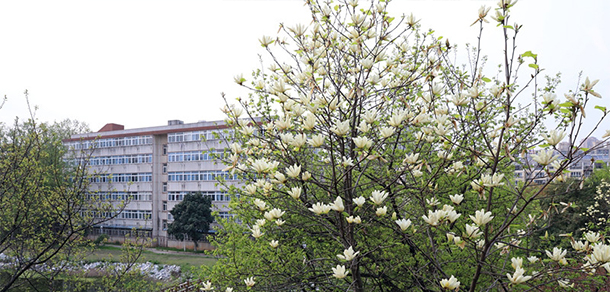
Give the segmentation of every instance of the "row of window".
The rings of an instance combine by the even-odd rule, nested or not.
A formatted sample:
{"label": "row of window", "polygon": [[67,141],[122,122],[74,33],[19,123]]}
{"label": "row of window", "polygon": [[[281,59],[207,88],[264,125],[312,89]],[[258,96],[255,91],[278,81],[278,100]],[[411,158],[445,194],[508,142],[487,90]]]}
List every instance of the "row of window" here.
{"label": "row of window", "polygon": [[97,192],[88,194],[87,197],[90,200],[115,201],[152,201],[152,192],[120,192]]}
{"label": "row of window", "polygon": [[71,149],[82,149],[103,148],[129,146],[147,145],[152,144],[152,136],[148,135],[143,136],[124,137],[118,138],[109,138],[93,140],[80,141],[70,142],[65,144]]}
{"label": "row of window", "polygon": [[120,182],[152,182],[152,173],[116,173],[114,174],[98,174],[90,178],[91,183]]}
{"label": "row of window", "polygon": [[135,219],[146,220],[150,220],[152,216],[152,210],[124,210],[115,218],[120,219]]}
{"label": "row of window", "polygon": [[184,142],[195,141],[209,140],[222,139],[230,139],[233,135],[233,130],[204,130],[202,131],[183,132],[177,133],[172,133],[168,134],[168,143]]}
{"label": "row of window", "polygon": [[[202,191],[204,192],[199,192],[204,196],[208,196],[210,197],[212,201],[229,201],[230,199],[229,195],[225,192],[217,191]],[[171,201],[182,201],[186,195],[194,192],[188,192],[182,191],[184,192],[169,192],[168,195],[168,200]]]}
{"label": "row of window", "polygon": [[168,181],[214,181],[218,179],[223,178],[226,180],[237,180],[238,178],[236,174],[233,175],[226,171],[192,171],[188,172],[168,172]]}
{"label": "row of window", "polygon": [[214,160],[216,156],[217,158],[222,159],[224,156],[223,151],[219,150],[216,150],[212,152],[205,151],[205,152],[200,151],[178,152],[172,152],[168,154],[168,161],[171,162],[194,161]]}
{"label": "row of window", "polygon": [[107,156],[91,157],[89,160],[89,165],[112,165],[129,164],[152,163],[152,154],[136,154],[132,155]]}

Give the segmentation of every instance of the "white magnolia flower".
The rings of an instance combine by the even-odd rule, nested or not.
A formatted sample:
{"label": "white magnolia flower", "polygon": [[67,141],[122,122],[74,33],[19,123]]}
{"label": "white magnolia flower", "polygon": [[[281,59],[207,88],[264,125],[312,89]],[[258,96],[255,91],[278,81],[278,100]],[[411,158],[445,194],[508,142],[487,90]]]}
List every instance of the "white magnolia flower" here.
{"label": "white magnolia flower", "polygon": [[226,292],[233,292],[233,288],[231,287],[227,287],[225,291]]}
{"label": "white magnolia flower", "polygon": [[351,224],[351,223],[360,224],[362,222],[360,216],[352,217],[354,216],[350,216],[346,218],[347,222]]}
{"label": "white magnolia flower", "polygon": [[257,198],[258,199],[255,199],[253,203],[259,208],[259,210],[263,211],[267,209],[267,207],[265,202]]}
{"label": "white magnolia flower", "polygon": [[244,283],[245,283],[247,287],[252,287],[254,286],[256,282],[254,281],[255,279],[255,277],[250,277],[246,279],[245,278]]}
{"label": "white magnolia flower", "polygon": [[337,197],[333,204],[330,205],[330,208],[338,212],[343,212],[344,210],[344,206],[343,201],[341,197],[337,196]]}
{"label": "white magnolia flower", "polygon": [[555,261],[559,262],[563,260],[565,261],[565,256],[567,252],[568,251],[561,249],[563,248],[554,247],[553,252],[554,253],[548,252],[550,251],[545,251],[548,257]]}
{"label": "white magnolia flower", "polygon": [[439,201],[435,198],[434,197],[429,199],[427,197],[426,200],[427,205],[431,206],[435,206],[440,204],[440,201]]}
{"label": "white magnolia flower", "polygon": [[377,205],[381,205],[386,198],[388,197],[388,193],[384,191],[380,191],[376,190],[372,192],[370,199],[373,203]]}
{"label": "white magnolia flower", "polygon": [[340,122],[339,122],[334,125],[331,129],[332,132],[339,136],[345,136],[350,130],[349,120],[346,121]]}
{"label": "white magnolia flower", "polygon": [[209,281],[205,281],[207,282],[203,282],[202,285],[201,290],[204,291],[210,291],[215,289],[212,287],[212,283]]}
{"label": "white magnolia flower", "polygon": [[444,217],[445,213],[445,212],[441,210],[437,210],[433,212],[432,210],[428,210],[428,215],[423,215],[422,218],[425,222],[432,226],[437,226],[440,222],[440,220]]}
{"label": "white magnolia flower", "polygon": [[293,140],[291,141],[290,145],[294,146],[297,151],[305,144],[307,140],[307,136],[304,134],[298,134],[296,135],[295,135]]}
{"label": "white magnolia flower", "polygon": [[346,269],[344,265],[337,265],[336,268],[332,268],[334,278],[342,279],[346,277],[349,272],[350,271],[346,271]]}
{"label": "white magnolia flower", "polygon": [[382,217],[380,216],[385,216],[387,213],[387,206],[385,206],[377,208],[376,213],[377,216]]}
{"label": "white magnolia flower", "polygon": [[548,134],[550,135],[542,134],[543,137],[549,145],[555,146],[563,140],[567,134],[562,130],[560,131],[553,130]]}
{"label": "white magnolia flower", "polygon": [[363,133],[368,133],[371,127],[363,120],[363,122],[362,120],[357,128],[357,129]]}
{"label": "white magnolia flower", "polygon": [[417,163],[419,157],[419,153],[414,153],[416,154],[412,154],[406,155],[404,161],[403,159],[403,163],[410,164],[408,165],[413,165]]}
{"label": "white magnolia flower", "polygon": [[316,121],[316,119],[314,115],[312,114],[310,114],[304,119],[303,124],[303,128],[307,130],[311,130],[315,127]]}
{"label": "white magnolia flower", "polygon": [[535,256],[531,256],[526,259],[531,263],[534,263],[538,261],[539,259],[539,258]]}
{"label": "white magnolia flower", "polygon": [[[452,223],[456,221],[461,215],[454,210],[447,210],[449,211],[445,211],[445,218],[446,218]],[[446,204],[445,206],[447,206]]]}
{"label": "white magnolia flower", "polygon": [[375,110],[369,110],[365,112],[362,117],[368,124],[370,124],[374,123],[377,119],[377,111]]}
{"label": "white magnolia flower", "polygon": [[511,265],[514,269],[521,268],[523,263],[523,259],[520,257],[515,257],[511,258]]}
{"label": "white magnolia flower", "polygon": [[287,175],[292,178],[294,178],[298,177],[301,171],[301,166],[295,164],[295,165],[288,167],[288,169],[286,171]]}
{"label": "white magnolia flower", "polygon": [[266,219],[258,219],[257,221],[256,219],[256,224],[254,224],[260,227],[265,225],[266,221]]}
{"label": "white magnolia flower", "polygon": [[511,283],[516,284],[524,283],[525,282],[532,278],[532,276],[523,276],[525,272],[524,268],[518,267],[512,276],[511,275],[507,273],[507,276]]}
{"label": "white magnolia flower", "polygon": [[[270,211],[269,212],[270,216],[274,219],[277,219],[281,217],[285,212],[280,209],[276,208],[274,208]],[[273,220],[268,220],[271,221]]]}
{"label": "white magnolia flower", "polygon": [[610,262],[610,246],[604,244],[598,243],[593,246],[593,250],[592,257],[598,262],[603,263]]}
{"label": "white magnolia flower", "polygon": [[355,253],[351,245],[349,248],[344,250],[343,255],[337,255],[338,258],[347,261],[351,261],[355,256],[359,254],[359,251]]}
{"label": "white magnolia flower", "polygon": [[412,224],[411,220],[407,219],[399,219],[394,221],[398,224],[402,231],[405,231],[409,226],[410,228],[411,222]]}
{"label": "white magnolia flower", "polygon": [[380,133],[383,138],[387,138],[390,137],[394,134],[395,130],[395,128],[393,127],[381,127],[380,132]]}
{"label": "white magnolia flower", "polygon": [[464,235],[464,237],[475,239],[481,236],[482,234],[483,233],[479,231],[479,227],[475,226],[477,225],[466,224],[466,231]]}
{"label": "white magnolia flower", "polygon": [[311,173],[307,171],[303,172],[303,173],[301,177],[302,180],[305,181],[309,180],[311,177]]}
{"label": "white magnolia flower", "polygon": [[595,243],[601,239],[599,238],[601,238],[599,233],[591,231],[588,231],[588,232],[584,234],[584,238],[591,243]]}
{"label": "white magnolia flower", "polygon": [[259,41],[261,44],[261,46],[266,47],[272,43],[274,42],[272,38],[268,36],[263,36]]}
{"label": "white magnolia flower", "polygon": [[277,226],[281,226],[286,222],[283,220],[279,219],[278,218],[275,222]]}
{"label": "white magnolia flower", "polygon": [[302,188],[300,187],[293,187],[288,193],[291,197],[295,199],[299,199],[300,196],[302,192]]}
{"label": "white magnolia flower", "polygon": [[491,211],[486,212],[484,211],[486,210],[482,209],[475,212],[475,216],[470,215],[471,220],[478,226],[482,226],[486,224],[492,220],[494,218]]}
{"label": "white magnolia flower", "polygon": [[543,166],[545,166],[551,163],[558,158],[554,156],[553,157],[554,152],[553,149],[548,148],[550,149],[543,150],[545,149],[540,150],[537,154],[532,154],[532,159],[539,164]]}
{"label": "white magnolia flower", "polygon": [[366,200],[363,196],[360,196],[360,197],[353,199],[353,201],[357,206],[362,207],[363,203],[364,204]]}
{"label": "white magnolia flower", "polygon": [[324,143],[324,136],[317,134],[318,135],[314,135],[306,142],[309,144],[313,147],[319,147],[323,145]]}
{"label": "white magnolia flower", "polygon": [[564,279],[566,280],[557,280],[558,283],[560,287],[567,288],[572,288],[574,287],[574,283],[570,283],[569,279]]}
{"label": "white magnolia flower", "polygon": [[273,248],[277,248],[279,246],[279,242],[276,240],[271,240],[269,243],[269,245]]}
{"label": "white magnolia flower", "polygon": [[454,194],[456,195],[451,195],[449,196],[451,200],[454,204],[458,205],[463,201],[464,197],[462,194]]}
{"label": "white magnolia flower", "polygon": [[258,238],[262,236],[263,234],[260,229],[260,227],[259,225],[255,225],[250,229],[252,232],[252,236],[256,238]]}
{"label": "white magnolia flower", "polygon": [[466,245],[466,241],[462,240],[461,237],[457,236],[454,236],[453,239],[454,243],[459,247],[462,249],[464,249],[465,245]]}
{"label": "white magnolia flower", "polygon": [[440,282],[442,288],[446,290],[455,290],[459,289],[460,283],[452,274],[449,279],[442,279]]}
{"label": "white magnolia flower", "polygon": [[354,137],[356,138],[352,138],[357,148],[366,149],[370,148],[372,145],[372,141],[370,140],[366,137]]}
{"label": "white magnolia flower", "polygon": [[254,195],[256,193],[257,189],[256,185],[252,184],[250,184],[245,186],[245,190],[248,195]]}
{"label": "white magnolia flower", "polygon": [[604,139],[610,137],[610,128],[608,131],[607,129],[604,135],[602,135],[602,139]]}
{"label": "white magnolia flower", "polygon": [[331,209],[332,208],[328,205],[318,202],[308,209],[318,215],[324,214],[328,213]]}
{"label": "white magnolia flower", "polygon": [[571,244],[574,250],[579,251],[585,251],[587,250],[589,246],[589,242],[585,241],[584,243],[581,241],[572,241]]}

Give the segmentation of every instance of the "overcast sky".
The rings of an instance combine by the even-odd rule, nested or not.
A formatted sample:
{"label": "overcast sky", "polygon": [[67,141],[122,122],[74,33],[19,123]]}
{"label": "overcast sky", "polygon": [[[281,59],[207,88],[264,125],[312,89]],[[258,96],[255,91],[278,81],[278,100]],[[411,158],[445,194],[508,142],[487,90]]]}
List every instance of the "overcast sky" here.
{"label": "overcast sky", "polygon": [[[23,91],[28,90],[31,104],[38,106],[37,118],[42,121],[74,119],[88,123],[94,132],[107,123],[119,123],[131,128],[165,125],[169,119],[182,119],[185,123],[224,118],[219,109],[223,104],[220,93],[224,92],[232,99],[244,93],[233,82],[233,76],[242,73],[246,76],[259,65],[258,54],[265,54],[257,39],[263,35],[276,36],[280,22],[290,25],[311,22],[308,11],[301,0],[247,1],[130,1],[32,1],[0,1],[0,94],[9,98],[0,112],[0,122],[12,122],[16,116],[28,117]],[[600,81],[595,90],[604,96],[597,102],[610,107],[610,26],[606,19],[610,9],[610,0],[558,0],[521,0],[514,9],[511,22],[524,24],[519,43],[518,54],[530,50],[539,55],[539,62],[548,74],[563,73],[563,91],[575,88],[578,72]],[[420,19],[424,28],[431,28],[454,43],[463,44],[476,42],[477,28],[469,26],[477,17],[477,10],[482,5],[495,6],[497,1],[438,1],[394,0],[389,7],[390,13],[395,16],[412,13]],[[485,34],[495,45],[484,45],[485,54],[491,55],[489,69],[500,61],[493,58],[502,52],[498,44],[500,30],[491,23],[485,27]],[[610,129],[610,119],[603,128]]]}

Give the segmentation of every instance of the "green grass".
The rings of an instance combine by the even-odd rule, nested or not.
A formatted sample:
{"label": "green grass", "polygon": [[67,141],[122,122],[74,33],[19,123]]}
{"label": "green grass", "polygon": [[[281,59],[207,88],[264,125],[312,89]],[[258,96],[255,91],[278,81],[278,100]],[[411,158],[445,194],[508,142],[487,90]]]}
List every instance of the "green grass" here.
{"label": "green grass", "polygon": [[[144,250],[138,262],[150,262],[163,265],[177,265],[181,266],[182,271],[189,271],[191,267],[198,267],[203,265],[208,266],[214,265],[217,260],[214,258],[200,253],[184,254],[160,254],[145,250]],[[121,248],[116,246],[101,246],[95,250],[92,254],[88,255],[84,260],[92,262],[103,261],[118,262],[121,254]]]}

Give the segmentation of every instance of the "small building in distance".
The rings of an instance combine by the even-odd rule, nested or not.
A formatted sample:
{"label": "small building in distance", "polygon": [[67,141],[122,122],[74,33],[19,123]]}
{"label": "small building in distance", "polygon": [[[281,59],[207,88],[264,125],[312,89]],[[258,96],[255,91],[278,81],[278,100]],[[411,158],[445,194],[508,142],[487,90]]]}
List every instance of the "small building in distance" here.
{"label": "small building in distance", "polygon": [[[229,217],[229,197],[216,182],[219,177],[223,177],[229,184],[237,183],[236,176],[222,170],[225,166],[215,158],[221,156],[228,143],[226,138],[230,136],[231,131],[221,122],[200,122],[186,124],[179,120],[171,120],[164,126],[130,129],[118,124],[107,124],[100,131],[75,135],[64,141],[74,159],[87,163],[91,181],[89,198],[112,202],[116,207],[122,202],[126,202],[124,210],[114,218],[98,226],[91,233],[92,237],[102,234],[110,235],[110,241],[122,241],[126,236],[135,236],[133,229],[137,230],[137,235],[151,238],[154,245],[181,248],[193,248],[192,242],[186,240],[182,242],[175,240],[167,234],[167,225],[173,221],[170,211],[177,204],[190,192],[198,192],[211,197],[214,210],[218,211],[218,217]],[[199,244],[200,248],[211,248],[205,244]],[[99,216],[110,216],[114,214],[102,214]]]}
{"label": "small building in distance", "polygon": [[[576,155],[581,157],[579,160],[571,164],[568,168],[570,172],[567,176],[574,178],[585,178],[591,175],[595,169],[600,169],[610,164],[610,142],[603,142],[594,137],[590,137],[581,142],[582,147],[591,150],[586,154],[582,151],[578,151]],[[515,163],[515,176],[517,180],[524,181],[533,180],[533,184],[545,184],[548,180],[547,175],[537,163],[532,160],[531,155],[537,153],[537,150],[533,150],[525,156],[527,157],[521,157],[521,161],[530,166],[529,168],[525,167],[518,163]],[[565,142],[561,142],[556,146],[555,156],[561,157],[569,152],[569,143]],[[550,171],[554,170],[551,166]]]}

